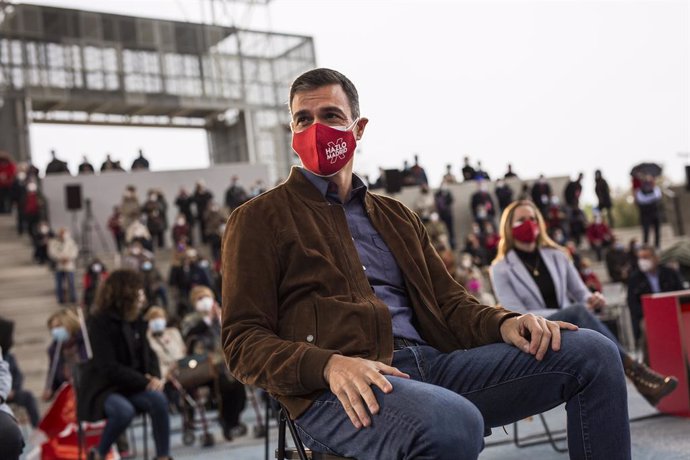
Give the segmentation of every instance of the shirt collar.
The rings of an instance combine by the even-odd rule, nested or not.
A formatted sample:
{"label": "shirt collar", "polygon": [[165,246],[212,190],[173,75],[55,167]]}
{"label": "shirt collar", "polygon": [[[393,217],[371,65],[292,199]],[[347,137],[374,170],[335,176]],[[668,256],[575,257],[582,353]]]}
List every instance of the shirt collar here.
{"label": "shirt collar", "polygon": [[[338,192],[337,184],[331,181],[327,178],[321,177],[302,167],[297,167],[302,174],[307,178],[312,185],[314,185],[322,196],[327,199],[331,197],[337,198]],[[352,180],[352,190],[348,202],[357,197],[363,197],[367,190],[367,186],[359,176],[353,173]]]}

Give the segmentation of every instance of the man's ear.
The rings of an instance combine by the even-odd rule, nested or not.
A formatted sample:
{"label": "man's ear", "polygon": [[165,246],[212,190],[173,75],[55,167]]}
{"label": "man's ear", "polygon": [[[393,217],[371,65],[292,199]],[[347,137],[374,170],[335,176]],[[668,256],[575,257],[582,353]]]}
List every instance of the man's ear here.
{"label": "man's ear", "polygon": [[357,141],[361,140],[362,137],[369,120],[365,117],[361,117],[358,121],[354,130],[354,133]]}

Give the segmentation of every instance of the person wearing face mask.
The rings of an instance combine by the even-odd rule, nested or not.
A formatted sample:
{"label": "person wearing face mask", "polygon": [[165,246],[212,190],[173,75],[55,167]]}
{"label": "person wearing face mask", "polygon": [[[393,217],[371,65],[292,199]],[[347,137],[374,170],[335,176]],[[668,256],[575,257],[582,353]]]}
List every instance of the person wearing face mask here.
{"label": "person wearing face mask", "polygon": [[488,181],[480,178],[477,182],[477,191],[472,194],[471,197],[470,204],[474,221],[478,223],[483,228],[484,222],[489,222],[493,224],[495,216],[495,206],[492,198],[488,191]]}
{"label": "person wearing face mask", "polygon": [[500,233],[501,239],[497,255],[491,267],[492,282],[497,299],[500,304],[518,311],[535,312],[549,319],[566,321],[597,332],[606,337],[616,345],[625,372],[640,393],[650,404],[655,405],[674,390],[677,384],[677,378],[660,375],[643,364],[634,360],[610,331],[592,312],[605,307],[605,298],[598,292],[590,292],[564,249],[547,236],[544,219],[532,201],[518,201],[507,207],[501,218]]}
{"label": "person wearing face mask", "polygon": [[596,213],[594,216],[593,222],[587,225],[586,236],[592,250],[594,250],[598,261],[602,260],[602,254],[604,249],[610,247],[612,240],[612,234],[608,225],[604,222],[600,213]]}
{"label": "person wearing face mask", "polygon": [[146,219],[146,225],[150,235],[157,241],[158,248],[161,249],[165,247],[164,234],[165,228],[165,211],[161,202],[160,203],[158,193],[150,190],[147,201],[143,204],[142,212]]}
{"label": "person wearing face mask", "polygon": [[[74,276],[76,268],[76,260],[79,254],[79,249],[76,243],[71,237],[68,231],[64,226],[58,229],[56,237],[50,240],[48,244],[48,254],[55,264],[55,288],[57,299],[60,304],[64,304],[68,301],[71,303],[76,303],[76,292]],[[65,281],[67,282],[69,299],[65,299],[64,286]]]}
{"label": "person wearing face mask", "polygon": [[137,196],[137,191],[136,187],[132,185],[128,185],[123,193],[122,200],[119,206],[119,209],[122,216],[122,227],[126,232],[132,223],[139,220],[141,212],[141,206]]}
{"label": "person wearing face mask", "polygon": [[11,213],[11,191],[17,172],[17,168],[9,153],[0,150],[0,214],[7,214]]}
{"label": "person wearing face mask", "polygon": [[655,248],[646,244],[639,247],[636,252],[637,257],[636,264],[633,268],[628,280],[627,302],[630,310],[635,340],[639,344],[642,333],[644,320],[641,297],[646,294],[652,294],[675,291],[683,289],[683,281],[680,274],[674,269],[659,263],[659,258]]}
{"label": "person wearing face mask", "polygon": [[5,459],[10,460],[19,460],[24,447],[23,435],[14,416],[12,410],[7,403],[7,399],[12,390],[12,375],[9,368],[9,364],[5,359],[4,354],[7,352],[0,346],[0,451]]}
{"label": "person wearing face mask", "polygon": [[52,263],[52,262],[48,255],[48,244],[55,236],[55,234],[51,228],[47,221],[43,220],[38,223],[35,234],[32,240],[34,248],[33,258],[38,264],[42,265],[46,263]]}
{"label": "person wearing face mask", "polygon": [[20,164],[17,169],[17,172],[12,183],[10,190],[10,208],[16,207],[17,231],[18,235],[22,235],[26,229],[26,219],[21,204],[26,194],[26,188],[28,181],[28,176],[26,172],[26,164]]}
{"label": "person wearing face mask", "polygon": [[36,235],[37,226],[41,219],[45,218],[45,212],[46,200],[40,191],[36,182],[34,181],[28,181],[26,187],[26,192],[23,197],[20,205],[23,212],[27,230],[30,235],[33,239]]}
{"label": "person wearing face mask", "polygon": [[108,274],[107,268],[100,259],[95,257],[88,266],[84,274],[82,283],[83,289],[83,304],[87,314],[93,305],[97,291],[102,282],[107,278]]}
{"label": "person wearing face mask", "polygon": [[234,210],[226,227],[222,257],[223,286],[222,341],[229,370],[242,382],[263,387],[284,405],[298,427],[309,435],[301,439],[312,450],[365,460],[387,458],[476,459],[484,445],[483,436],[491,429],[567,402],[570,455],[574,458],[630,459],[630,439],[624,376],[615,346],[602,335],[567,324],[480,303],[451,277],[417,214],[395,199],[371,193],[359,176],[353,174],[356,147],[368,127],[368,119],[361,116],[357,90],[349,79],[335,70],[321,68],[304,72],[291,85],[289,99],[293,149],[301,160],[284,183]]}
{"label": "person wearing face mask", "polygon": [[89,318],[87,328],[93,352],[92,362],[98,377],[82,390],[81,398],[90,420],[107,420],[98,446],[89,452],[88,460],[104,459],[111,446],[126,429],[137,413],[145,412],[150,416],[158,460],[169,460],[170,426],[167,400],[162,392],[164,387],[157,356],[151,348],[147,339],[148,323],[142,319],[141,312],[146,303],[142,276],[133,270],[121,269],[113,271],[103,283],[96,299],[97,308]]}
{"label": "person wearing face mask", "polygon": [[167,327],[167,315],[165,310],[158,306],[151,306],[144,317],[148,324],[147,338],[152,349],[158,357],[158,359],[162,380],[167,383],[175,369],[179,360],[185,357],[187,353],[187,349],[180,332],[176,327]]}
{"label": "person wearing face mask", "polygon": [[496,186],[494,190],[498,203],[499,207],[499,211],[501,211],[507,207],[514,199],[513,194],[513,189],[502,179],[498,179],[496,182]]}
{"label": "person wearing face mask", "polygon": [[219,420],[226,440],[232,440],[234,436],[240,436],[246,433],[247,427],[239,421],[246,404],[246,395],[244,386],[229,373],[227,367],[223,363],[221,340],[221,311],[212,291],[207,286],[197,286],[190,292],[190,301],[196,312],[187,316],[183,321],[182,330],[189,353],[208,356],[213,362],[218,364],[219,372],[215,383],[219,391],[220,403],[220,413]]}
{"label": "person wearing face mask", "polygon": [[64,308],[53,314],[47,319],[47,326],[51,337],[51,341],[48,351],[49,362],[46,383],[42,396],[43,401],[50,401],[61,386],[71,381],[71,373],[75,364],[85,361],[87,357],[86,347],[82,334],[77,314],[71,309]]}

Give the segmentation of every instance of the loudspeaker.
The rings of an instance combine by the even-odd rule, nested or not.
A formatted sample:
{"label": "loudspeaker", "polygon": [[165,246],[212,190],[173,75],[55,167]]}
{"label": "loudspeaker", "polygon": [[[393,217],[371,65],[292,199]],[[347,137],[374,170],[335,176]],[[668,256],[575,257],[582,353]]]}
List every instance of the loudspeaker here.
{"label": "loudspeaker", "polygon": [[386,193],[397,193],[401,191],[402,187],[402,171],[395,169],[387,169],[385,171]]}
{"label": "loudspeaker", "polygon": [[66,206],[68,211],[78,211],[82,209],[82,189],[81,184],[69,184],[65,186]]}
{"label": "loudspeaker", "polygon": [[690,165],[686,165],[685,167],[686,179],[686,190],[690,191]]}

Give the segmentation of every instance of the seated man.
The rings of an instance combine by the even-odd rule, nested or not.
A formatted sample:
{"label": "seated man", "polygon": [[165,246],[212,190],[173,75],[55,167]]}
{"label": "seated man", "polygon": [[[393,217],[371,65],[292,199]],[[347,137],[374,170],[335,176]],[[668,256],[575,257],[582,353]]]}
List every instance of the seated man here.
{"label": "seated man", "polygon": [[352,168],[355,143],[362,138],[368,119],[360,117],[357,91],[352,83],[336,70],[316,69],[297,77],[289,92],[293,146],[303,165],[294,168],[286,182],[237,208],[230,217],[224,238],[222,342],[229,369],[239,380],[265,388],[287,408],[308,448],[361,459],[397,458],[476,459],[484,445],[483,437],[489,428],[503,425],[567,402],[569,447],[572,458],[630,459],[630,441],[624,373],[615,346],[600,334],[528,314],[521,315],[499,307],[482,305],[453,280],[432,245],[420,219],[397,200],[370,193]]}
{"label": "seated man", "polygon": [[640,339],[643,319],[642,298],[643,294],[650,294],[683,290],[683,282],[679,273],[672,268],[660,264],[656,250],[653,246],[645,244],[637,250],[637,266],[632,268],[632,272],[628,280],[628,292],[627,297],[636,344]]}

